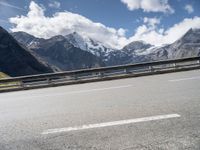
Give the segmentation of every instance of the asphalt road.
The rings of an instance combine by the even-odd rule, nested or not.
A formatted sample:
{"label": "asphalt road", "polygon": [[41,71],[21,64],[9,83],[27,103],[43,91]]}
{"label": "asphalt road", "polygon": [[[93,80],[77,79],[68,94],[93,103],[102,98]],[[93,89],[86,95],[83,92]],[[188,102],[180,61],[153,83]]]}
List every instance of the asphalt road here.
{"label": "asphalt road", "polygon": [[200,150],[200,70],[175,73],[109,81],[50,88],[0,94],[0,150],[138,150]]}

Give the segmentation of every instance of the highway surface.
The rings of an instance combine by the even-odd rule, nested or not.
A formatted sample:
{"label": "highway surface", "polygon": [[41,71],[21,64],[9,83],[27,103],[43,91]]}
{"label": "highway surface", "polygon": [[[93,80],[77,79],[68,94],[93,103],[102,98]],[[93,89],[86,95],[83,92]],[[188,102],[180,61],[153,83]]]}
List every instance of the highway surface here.
{"label": "highway surface", "polygon": [[150,76],[109,81],[49,88],[0,94],[0,150],[185,150],[200,150],[200,70],[191,71]]}

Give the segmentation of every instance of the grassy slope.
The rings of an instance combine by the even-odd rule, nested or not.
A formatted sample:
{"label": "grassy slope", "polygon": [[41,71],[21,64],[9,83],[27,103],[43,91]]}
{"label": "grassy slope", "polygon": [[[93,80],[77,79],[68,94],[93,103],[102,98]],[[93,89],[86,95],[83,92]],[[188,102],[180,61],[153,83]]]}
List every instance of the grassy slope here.
{"label": "grassy slope", "polygon": [[10,77],[2,72],[0,72],[0,79]]}
{"label": "grassy slope", "polygon": [[[18,86],[15,86],[20,84],[16,82],[13,82],[11,83],[2,84],[0,83],[1,90],[2,89],[15,88]],[[0,72],[0,79],[7,78],[9,78],[9,76],[2,72]],[[6,86],[10,86],[11,87],[6,87]]]}

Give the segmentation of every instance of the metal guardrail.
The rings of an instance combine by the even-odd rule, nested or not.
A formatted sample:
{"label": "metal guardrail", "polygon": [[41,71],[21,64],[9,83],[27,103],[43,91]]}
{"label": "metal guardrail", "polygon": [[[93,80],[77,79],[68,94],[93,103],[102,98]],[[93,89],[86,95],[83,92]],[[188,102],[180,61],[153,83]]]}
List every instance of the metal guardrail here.
{"label": "metal guardrail", "polygon": [[0,92],[9,91],[22,90],[38,88],[56,86],[70,84],[90,82],[105,80],[108,80],[120,78],[131,77],[138,76],[156,74],[159,73],[163,73],[179,71],[196,69],[200,69],[200,57],[194,57],[190,58],[186,58],[173,60],[157,61],[145,63],[131,64],[127,65],[123,65],[111,67],[106,67],[90,69],[77,70],[58,73],[42,74],[41,75],[25,76],[12,78],[2,79],[0,81]]}

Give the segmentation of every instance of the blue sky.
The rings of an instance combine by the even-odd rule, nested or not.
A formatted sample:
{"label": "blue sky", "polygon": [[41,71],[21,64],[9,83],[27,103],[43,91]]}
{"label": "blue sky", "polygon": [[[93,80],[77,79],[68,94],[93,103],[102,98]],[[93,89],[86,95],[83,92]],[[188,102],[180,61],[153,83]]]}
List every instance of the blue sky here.
{"label": "blue sky", "polygon": [[[180,37],[182,32],[186,32],[187,28],[198,28],[200,16],[200,0],[55,0],[33,0],[35,1],[27,0],[0,0],[0,25],[10,31],[18,31],[22,30],[39,37],[48,38],[56,34],[63,33],[67,34],[71,31],[77,31],[84,36],[88,36],[106,44],[111,46],[115,45],[118,46],[122,46],[131,41],[138,40],[143,40],[154,45],[158,41],[160,42],[156,45],[165,44],[172,42],[177,39],[166,41],[167,38],[173,37],[171,29],[175,30],[175,28],[178,24],[182,29],[176,34],[178,34],[176,38]],[[47,26],[50,21],[53,25],[53,21],[47,20],[54,17],[56,13],[66,13],[63,17],[70,17],[66,22],[67,30],[63,32],[65,27],[66,26],[54,23],[58,28],[55,33],[50,33],[51,28],[42,34],[43,30],[36,32],[39,28]],[[36,22],[30,22],[33,20],[32,16],[27,17],[27,15],[30,11],[30,3],[33,2],[32,12],[41,8],[43,12],[47,22],[44,25],[39,22],[36,26]],[[90,33],[88,22],[86,26],[84,21],[80,22],[73,21],[82,17],[90,21],[92,32],[97,32],[97,35]],[[10,18],[15,18],[19,15],[18,20],[15,19],[11,21]],[[99,23],[103,26],[100,27],[94,23]],[[31,25],[35,27],[38,25],[38,28],[32,29]],[[70,21],[74,23],[70,29],[69,26],[71,26]],[[72,15],[77,13],[79,17]],[[103,32],[103,35],[98,34]],[[169,33],[168,37],[165,36]],[[26,19],[22,18],[26,16]],[[81,30],[87,30],[84,32]],[[61,19],[61,14],[59,16]]]}

